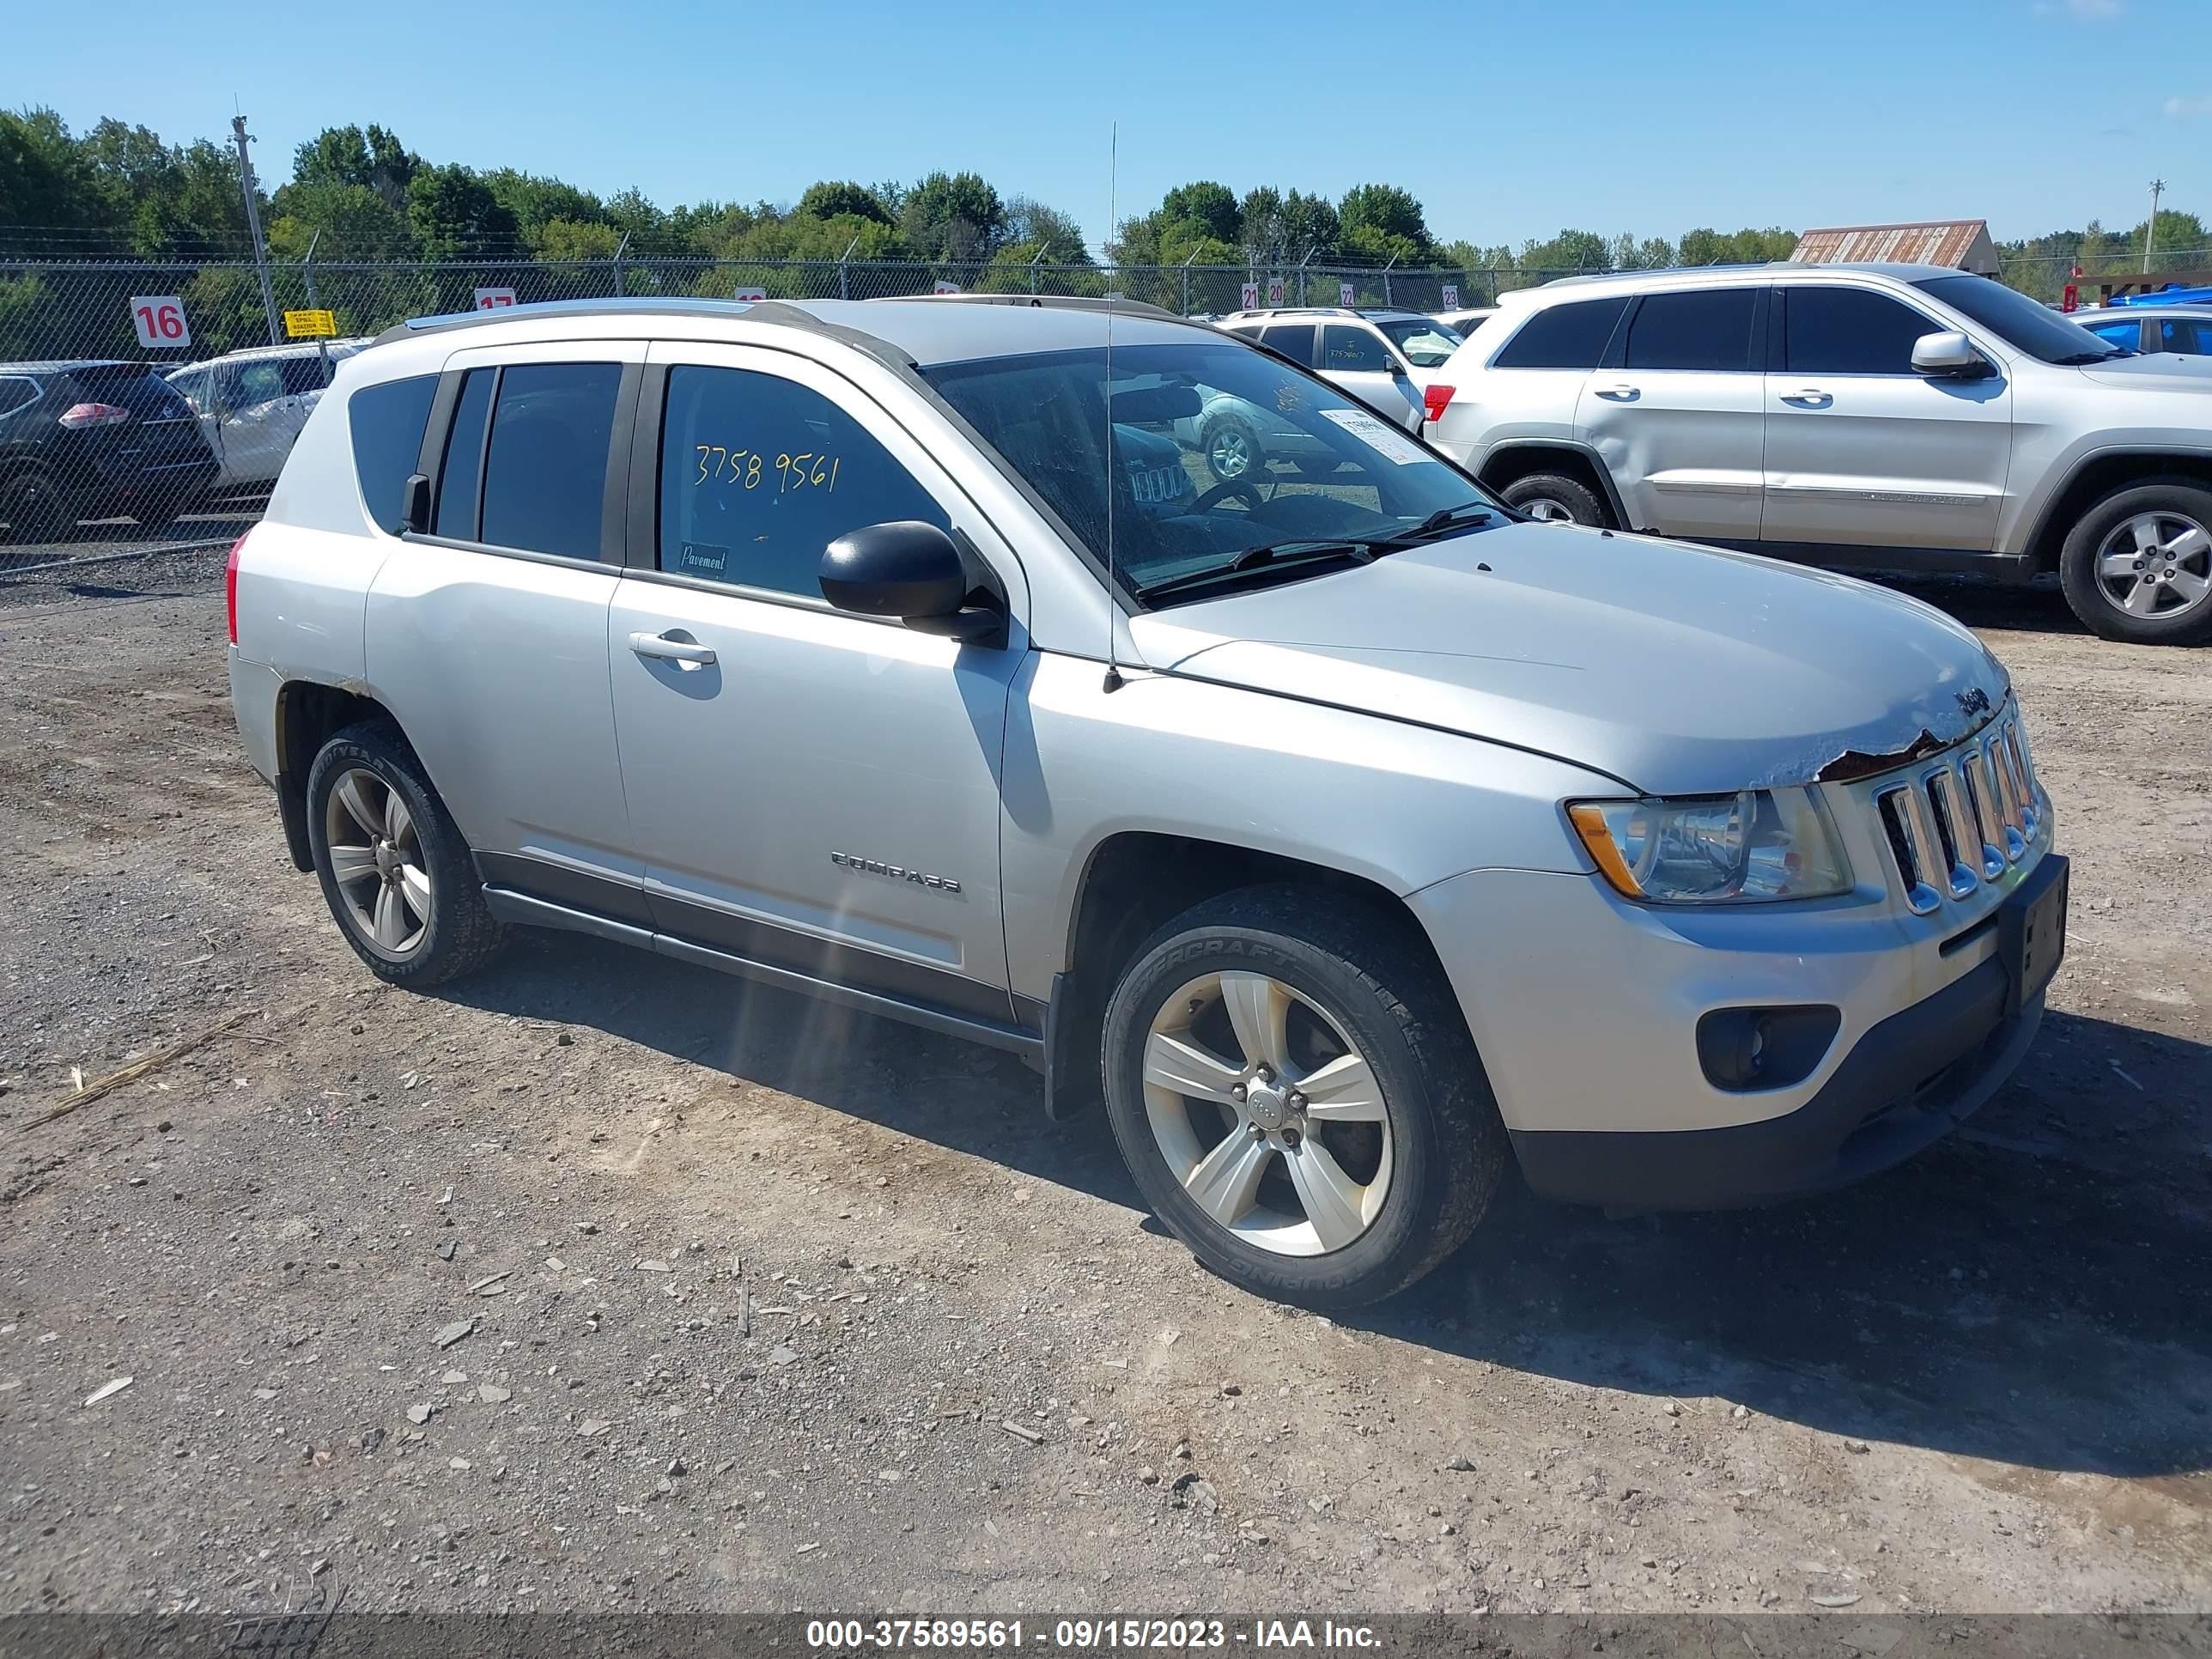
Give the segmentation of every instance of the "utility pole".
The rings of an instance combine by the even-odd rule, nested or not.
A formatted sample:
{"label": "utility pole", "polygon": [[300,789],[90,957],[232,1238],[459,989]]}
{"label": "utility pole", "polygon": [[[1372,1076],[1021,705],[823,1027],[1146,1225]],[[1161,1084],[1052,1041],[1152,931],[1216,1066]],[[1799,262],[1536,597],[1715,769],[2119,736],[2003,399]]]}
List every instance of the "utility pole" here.
{"label": "utility pole", "polygon": [[270,343],[273,346],[280,343],[279,321],[258,210],[257,185],[247,148],[251,137],[246,131],[246,118],[240,114],[234,117],[232,124],[248,225],[264,305]]}
{"label": "utility pole", "polygon": [[2166,186],[2163,179],[2154,179],[2150,183],[2150,216],[2146,227],[2146,239],[2142,270],[2146,275],[2152,270],[2152,252],[2154,243],[2155,221],[2159,201]]}

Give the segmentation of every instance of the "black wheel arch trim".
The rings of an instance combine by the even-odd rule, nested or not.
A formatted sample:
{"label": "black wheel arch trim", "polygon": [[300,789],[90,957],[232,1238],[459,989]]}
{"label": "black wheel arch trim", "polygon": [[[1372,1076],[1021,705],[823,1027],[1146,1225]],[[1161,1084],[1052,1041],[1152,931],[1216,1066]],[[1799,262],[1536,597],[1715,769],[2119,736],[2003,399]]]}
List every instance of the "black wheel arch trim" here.
{"label": "black wheel arch trim", "polygon": [[1494,495],[1508,486],[1492,483],[1488,477],[1492,459],[1504,453],[1533,451],[1569,453],[1587,462],[1594,471],[1608,507],[1620,528],[1635,530],[1607,464],[1593,447],[1580,441],[1531,437],[1502,441],[1487,450],[1476,481]]}

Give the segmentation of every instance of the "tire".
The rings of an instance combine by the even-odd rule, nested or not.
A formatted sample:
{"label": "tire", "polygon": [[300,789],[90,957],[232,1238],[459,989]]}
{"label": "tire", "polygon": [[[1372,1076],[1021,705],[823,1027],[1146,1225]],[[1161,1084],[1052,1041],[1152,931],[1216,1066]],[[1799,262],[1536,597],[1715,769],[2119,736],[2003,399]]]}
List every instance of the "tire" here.
{"label": "tire", "polygon": [[0,524],[5,525],[0,541],[21,546],[58,541],[76,521],[63,492],[44,471],[29,467],[0,480]]}
{"label": "tire", "polygon": [[2088,629],[2105,639],[2148,644],[2197,644],[2212,638],[2212,489],[2185,477],[2155,478],[2114,492],[2094,504],[2069,530],[2061,550],[2059,569],[2063,588],[2070,608]]}
{"label": "tire", "polygon": [[[392,722],[375,720],[343,729],[325,743],[310,769],[307,788],[307,829],[313,864],[326,902],[343,934],[374,974],[389,982],[419,989],[447,982],[482,967],[504,943],[505,930],[486,908],[470,849],[404,738]],[[333,860],[355,874],[343,886]],[[404,816],[395,834],[391,807],[396,801]]]}
{"label": "tire", "polygon": [[1217,482],[1241,481],[1265,476],[1266,453],[1256,431],[1247,422],[1234,415],[1222,415],[1208,423],[1201,438],[1201,450]]}
{"label": "tire", "polygon": [[[1107,1114],[1122,1156],[1158,1217],[1211,1271],[1261,1295],[1318,1310],[1350,1309],[1385,1298],[1431,1271],[1464,1240],[1486,1210],[1508,1155],[1495,1102],[1452,994],[1405,919],[1310,889],[1261,886],[1208,900],[1170,921],[1145,944],[1113,991],[1103,1022]],[[1255,1071],[1237,1031],[1263,1026],[1272,1001],[1250,993],[1255,982],[1285,993],[1273,1085]],[[1374,1089],[1315,1089],[1311,1117],[1297,1109],[1302,1084],[1331,1068],[1343,1084],[1363,1059]],[[1179,1079],[1213,1092],[1196,1097],[1161,1085],[1162,1060],[1176,1065]],[[1194,1196],[1193,1186],[1214,1188],[1213,1209]],[[1330,1203],[1328,1194],[1358,1194],[1359,1205]],[[1232,994],[1247,1024],[1233,1024]],[[1246,1086],[1241,1106],[1226,1096]],[[1357,1107],[1363,1121],[1339,1118]]]}
{"label": "tire", "polygon": [[1563,520],[1593,527],[1613,527],[1611,516],[1603,501],[1589,487],[1568,475],[1549,472],[1531,473],[1514,481],[1501,492],[1501,499],[1508,505],[1538,520]]}

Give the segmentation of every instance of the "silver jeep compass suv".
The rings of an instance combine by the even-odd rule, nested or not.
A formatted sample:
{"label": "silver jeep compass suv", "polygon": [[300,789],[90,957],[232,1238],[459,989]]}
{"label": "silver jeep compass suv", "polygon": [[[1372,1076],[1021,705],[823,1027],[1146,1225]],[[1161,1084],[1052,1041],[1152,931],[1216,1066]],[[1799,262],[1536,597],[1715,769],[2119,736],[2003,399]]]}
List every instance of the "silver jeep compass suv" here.
{"label": "silver jeep compass suv", "polygon": [[[482,966],[514,924],[574,929],[998,1047],[1036,1066],[1055,1115],[1100,1097],[1145,1196],[1207,1265],[1272,1296],[1332,1308],[1384,1296],[1431,1267],[1476,1225],[1509,1158],[1541,1193],[1611,1205],[1709,1206],[1849,1181],[1912,1153],[1990,1096],[2033,1041],[2064,934],[2066,871],[2007,674],[1971,634],[1927,606],[1845,579],[1663,541],[1522,521],[1397,428],[1279,356],[1139,306],[1020,301],[551,305],[401,327],[341,369],[232,566],[230,682],[247,754],[274,787],[291,850],[373,973],[419,987]],[[1193,428],[1224,396],[1295,426],[1309,458],[1215,478]],[[1188,491],[1157,481],[1164,444],[1179,444]]]}
{"label": "silver jeep compass suv", "polygon": [[1929,265],[1784,264],[1567,279],[1503,297],[1500,312],[1454,356],[1431,387],[1430,441],[1531,515],[1741,544],[1822,565],[2029,576],[2056,569],[2075,614],[2100,635],[2151,644],[2212,640],[2212,358],[2142,354],[2096,335],[1992,279]]}

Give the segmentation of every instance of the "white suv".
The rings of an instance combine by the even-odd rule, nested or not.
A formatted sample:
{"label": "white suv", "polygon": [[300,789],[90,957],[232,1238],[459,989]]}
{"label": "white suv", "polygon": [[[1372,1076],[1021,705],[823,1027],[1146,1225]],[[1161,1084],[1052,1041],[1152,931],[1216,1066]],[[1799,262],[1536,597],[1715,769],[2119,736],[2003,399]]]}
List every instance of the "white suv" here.
{"label": "white suv", "polygon": [[2104,339],[1993,280],[1932,266],[1778,264],[1569,279],[1504,296],[1502,308],[1436,377],[1430,441],[1529,515],[1742,545],[1810,562],[1855,568],[1987,573],[2021,579],[2057,569],[2076,615],[2102,636],[2178,644],[2212,639],[2212,359],[2138,353]]}
{"label": "white suv", "polygon": [[1334,307],[1294,307],[1236,312],[1218,325],[1307,367],[1412,432],[1419,433],[1429,413],[1427,391],[1462,343],[1463,336],[1431,317],[1413,312]]}

